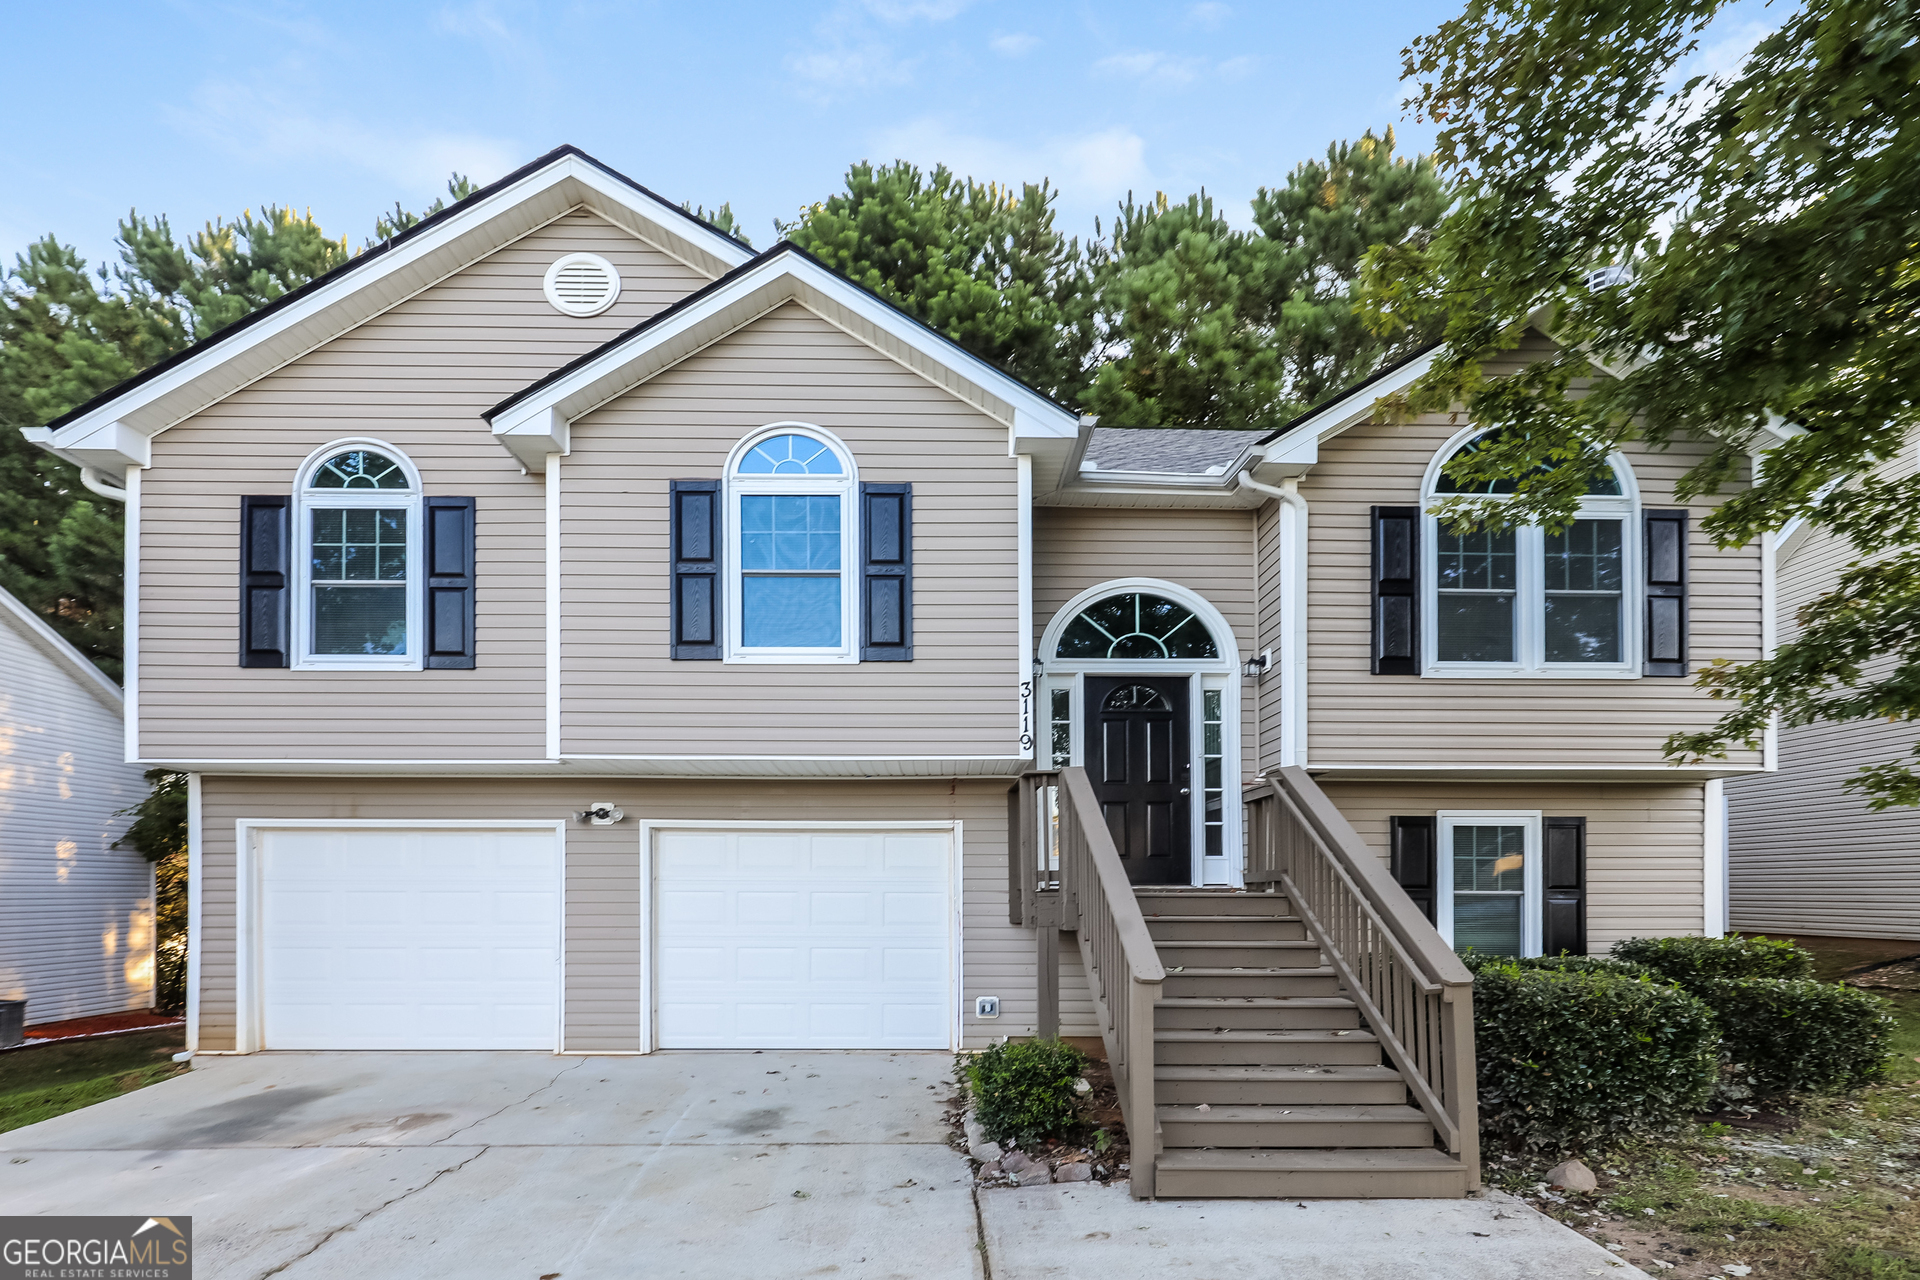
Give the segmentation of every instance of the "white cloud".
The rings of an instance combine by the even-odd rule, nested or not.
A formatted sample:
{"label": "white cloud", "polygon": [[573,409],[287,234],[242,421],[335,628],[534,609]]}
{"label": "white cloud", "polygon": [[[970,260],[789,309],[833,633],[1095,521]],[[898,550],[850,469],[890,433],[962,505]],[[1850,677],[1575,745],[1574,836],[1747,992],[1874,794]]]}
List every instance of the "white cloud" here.
{"label": "white cloud", "polygon": [[1211,0],[1206,2],[1193,4],[1188,11],[1189,20],[1209,30],[1218,29],[1232,13],[1228,5]]}
{"label": "white cloud", "polygon": [[1158,52],[1140,52],[1113,55],[1095,62],[1095,73],[1138,80],[1146,84],[1163,87],[1180,87],[1192,83],[1205,69],[1204,60],[1196,57],[1184,57]]}
{"label": "white cloud", "polygon": [[901,25],[918,20],[937,22],[949,21],[970,6],[973,0],[863,0],[863,7],[870,13],[884,22],[894,25]]}
{"label": "white cloud", "polygon": [[902,85],[910,81],[915,60],[899,58],[890,46],[875,41],[856,45],[843,45],[790,56],[788,66],[797,76],[815,86],[815,97],[825,99],[842,90]]}
{"label": "white cloud", "polygon": [[995,37],[989,41],[989,47],[995,52],[1008,57],[1022,57],[1039,45],[1041,41],[1036,37],[1022,32]]}
{"label": "white cloud", "polygon": [[522,146],[514,141],[470,132],[397,126],[386,122],[368,123],[340,113],[315,112],[281,94],[236,81],[205,81],[189,95],[192,109],[164,108],[175,128],[250,161],[262,163],[316,158],[344,161],[387,178],[404,191],[436,192],[450,172],[461,172],[480,184],[501,176],[527,157]]}
{"label": "white cloud", "polygon": [[928,116],[883,131],[875,137],[871,154],[876,163],[902,158],[928,168],[941,162],[960,176],[1006,184],[1050,178],[1074,209],[1090,211],[1108,206],[1131,189],[1151,189],[1154,180],[1145,160],[1145,141],[1124,125],[1092,132],[1015,142],[962,131],[945,118]]}

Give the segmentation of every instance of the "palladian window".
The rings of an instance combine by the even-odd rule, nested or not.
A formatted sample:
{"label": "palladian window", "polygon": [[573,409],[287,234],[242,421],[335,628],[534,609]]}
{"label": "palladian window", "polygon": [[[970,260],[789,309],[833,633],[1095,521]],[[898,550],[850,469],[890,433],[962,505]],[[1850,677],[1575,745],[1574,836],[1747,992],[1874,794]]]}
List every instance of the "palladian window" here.
{"label": "palladian window", "polygon": [[1062,632],[1055,657],[1073,659],[1155,660],[1160,659],[1217,659],[1219,652],[1205,625],[1187,608],[1162,596],[1132,592],[1104,598],[1081,612]]}
{"label": "palladian window", "polygon": [[419,666],[417,582],[420,500],[417,482],[400,460],[380,450],[355,445],[323,457],[312,466],[298,498],[298,570],[304,580],[296,597],[296,632],[303,666]]}
{"label": "palladian window", "polygon": [[762,439],[747,447],[737,460],[729,488],[737,551],[733,617],[737,620],[732,652],[742,656],[851,657],[855,627],[849,569],[855,559],[855,522],[851,519],[852,467],[833,444],[812,435],[788,430]]}

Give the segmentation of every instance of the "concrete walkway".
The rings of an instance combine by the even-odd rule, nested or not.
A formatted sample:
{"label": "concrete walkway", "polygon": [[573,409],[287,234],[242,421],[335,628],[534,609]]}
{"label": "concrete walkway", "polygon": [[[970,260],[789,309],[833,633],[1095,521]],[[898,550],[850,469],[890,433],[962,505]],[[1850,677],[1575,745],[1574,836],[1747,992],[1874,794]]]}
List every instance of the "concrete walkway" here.
{"label": "concrete walkway", "polygon": [[280,1054],[198,1059],[189,1075],[0,1137],[0,1213],[192,1216],[200,1280],[324,1277],[567,1280],[634,1277],[987,1280],[1047,1277],[1350,1280],[1529,1280],[1642,1275],[1518,1201],[1133,1202],[1123,1189],[1081,1185],[972,1192],[966,1161],[946,1145],[943,1105],[952,1092],[949,1054],[767,1052],[575,1058],[530,1054]]}
{"label": "concrete walkway", "polygon": [[1498,1193],[1470,1200],[1134,1201],[1123,1188],[1082,1185],[983,1190],[978,1195],[993,1280],[1096,1277],[1100,1280],[1156,1280],[1170,1276],[1191,1280],[1582,1280],[1590,1276],[1646,1280],[1646,1274],[1518,1200]]}
{"label": "concrete walkway", "polygon": [[981,1275],[977,1220],[965,1160],[946,1146],[941,1103],[952,1094],[948,1054],[763,1053],[569,1059],[533,1054],[281,1054],[199,1059],[188,1076],[0,1136],[0,1213],[191,1215],[200,1277],[515,1278],[807,1276],[974,1280]]}

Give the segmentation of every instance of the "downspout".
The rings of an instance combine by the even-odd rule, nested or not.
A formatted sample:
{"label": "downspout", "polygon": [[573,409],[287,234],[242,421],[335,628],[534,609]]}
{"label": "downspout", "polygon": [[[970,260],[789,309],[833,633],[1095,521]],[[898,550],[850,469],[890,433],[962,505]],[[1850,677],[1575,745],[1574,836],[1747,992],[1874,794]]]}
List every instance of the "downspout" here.
{"label": "downspout", "polygon": [[127,490],[108,481],[98,469],[90,466],[81,466],[80,471],[80,478],[83,485],[94,494],[115,502],[126,503],[128,496]]}
{"label": "downspout", "polygon": [[1239,486],[1279,500],[1279,556],[1282,567],[1280,657],[1281,725],[1280,762],[1283,767],[1306,764],[1307,690],[1307,501],[1297,493],[1297,478],[1284,478],[1279,488],[1255,480],[1249,470],[1243,469],[1237,477]]}

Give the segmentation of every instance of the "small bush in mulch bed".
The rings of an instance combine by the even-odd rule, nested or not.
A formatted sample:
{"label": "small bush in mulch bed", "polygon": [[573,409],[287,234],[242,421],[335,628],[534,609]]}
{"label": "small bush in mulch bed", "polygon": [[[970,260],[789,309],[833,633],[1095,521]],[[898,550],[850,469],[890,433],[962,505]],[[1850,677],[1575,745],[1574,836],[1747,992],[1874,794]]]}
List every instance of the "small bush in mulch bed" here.
{"label": "small bush in mulch bed", "polygon": [[1814,975],[1814,955],[1793,941],[1734,935],[1719,938],[1693,937],[1627,938],[1612,945],[1612,958],[1645,968],[1692,991],[1698,983],[1726,979],[1808,979]]}
{"label": "small bush in mulch bed", "polygon": [[992,1142],[1025,1148],[1067,1135],[1082,1122],[1082,1106],[1074,1085],[1087,1070],[1088,1060],[1080,1050],[1060,1040],[1033,1040],[1000,1044],[974,1057],[966,1067],[969,1089],[978,1120]]}
{"label": "small bush in mulch bed", "polygon": [[1481,1128],[1488,1139],[1541,1153],[1575,1151],[1630,1135],[1676,1129],[1709,1102],[1717,1075],[1718,1028],[1708,1007],[1677,987],[1602,970],[1530,968],[1513,963],[1476,958],[1473,994]]}
{"label": "small bush in mulch bed", "polygon": [[1632,978],[1650,978],[1654,976],[1653,971],[1641,965],[1607,957],[1566,954],[1523,958],[1501,958],[1479,957],[1469,953],[1463,957],[1471,970],[1487,963],[1496,963],[1516,966],[1522,969],[1567,973],[1601,973]]}
{"label": "small bush in mulch bed", "polygon": [[1897,1025],[1884,998],[1844,986],[1807,980],[1735,979],[1699,983],[1698,995],[1716,1014],[1729,1064],[1730,1096],[1737,1098],[1743,1090],[1762,1098],[1791,1093],[1843,1093],[1883,1079]]}

